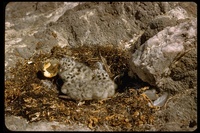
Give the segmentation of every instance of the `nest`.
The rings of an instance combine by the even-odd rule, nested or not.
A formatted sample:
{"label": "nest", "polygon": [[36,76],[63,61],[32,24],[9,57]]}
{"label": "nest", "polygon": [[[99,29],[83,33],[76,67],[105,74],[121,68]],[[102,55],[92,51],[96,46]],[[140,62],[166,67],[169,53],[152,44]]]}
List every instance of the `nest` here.
{"label": "nest", "polygon": [[[145,125],[153,124],[155,118],[154,117],[155,108],[149,107],[149,101],[141,94],[143,89],[138,89],[147,85],[136,79],[132,79],[128,75],[128,64],[129,54],[124,50],[108,45],[107,46],[89,47],[85,46],[83,47],[71,48],[67,47],[61,48],[57,46],[53,48],[49,54],[38,54],[31,58],[32,59],[17,62],[16,66],[9,70],[9,74],[14,78],[10,78],[5,81],[5,114],[10,115],[21,116],[30,122],[34,122],[43,120],[63,122],[68,124],[79,123],[86,124],[90,129],[95,130],[132,131],[138,131],[145,130]],[[58,77],[46,79],[41,76],[39,68],[42,61],[49,58],[55,58],[59,59],[67,55],[73,57],[78,61],[84,63],[94,69],[94,64],[98,61],[103,62],[105,69],[113,80],[117,80],[118,89],[116,95],[109,99],[99,101],[95,100],[89,101],[85,101],[85,104],[78,106],[77,102],[71,100],[67,100],[59,97],[60,92],[58,86],[62,86],[58,82]],[[51,82],[52,86],[48,87],[43,84],[41,80],[47,80]],[[34,63],[27,63],[31,60]],[[136,83],[132,83],[135,80]]]}

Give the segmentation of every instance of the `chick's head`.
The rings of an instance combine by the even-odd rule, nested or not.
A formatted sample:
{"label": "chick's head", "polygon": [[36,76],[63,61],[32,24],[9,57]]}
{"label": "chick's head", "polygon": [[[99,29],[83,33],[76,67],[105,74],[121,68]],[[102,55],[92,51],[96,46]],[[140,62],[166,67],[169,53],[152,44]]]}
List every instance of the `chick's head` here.
{"label": "chick's head", "polygon": [[59,61],[55,59],[51,60],[48,60],[44,62],[42,70],[43,70],[43,73],[45,77],[51,78],[57,75],[57,74],[59,70],[60,64],[59,66]]}

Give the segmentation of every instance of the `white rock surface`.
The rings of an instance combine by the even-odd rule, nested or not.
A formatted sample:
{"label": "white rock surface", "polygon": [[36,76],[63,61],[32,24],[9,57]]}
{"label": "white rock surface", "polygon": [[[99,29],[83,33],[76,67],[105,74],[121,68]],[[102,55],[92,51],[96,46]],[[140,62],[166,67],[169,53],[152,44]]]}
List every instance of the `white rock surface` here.
{"label": "white rock surface", "polygon": [[6,116],[5,122],[6,128],[12,131],[91,131],[90,129],[82,124],[77,124],[73,123],[72,125],[68,125],[61,123],[53,121],[53,122],[46,121],[42,121],[38,122],[28,123],[26,119],[15,116]]}
{"label": "white rock surface", "polygon": [[194,45],[196,44],[197,36],[197,19],[193,19],[191,20],[190,20],[173,27],[168,27],[161,31],[157,34],[144,43],[140,48],[133,53],[131,58],[130,60],[130,64],[131,70],[130,74],[136,73],[142,80],[151,84],[152,85],[162,86],[162,84],[161,80],[164,76],[168,76],[170,73],[170,69],[172,65],[176,62],[179,56],[183,55],[197,46]]}

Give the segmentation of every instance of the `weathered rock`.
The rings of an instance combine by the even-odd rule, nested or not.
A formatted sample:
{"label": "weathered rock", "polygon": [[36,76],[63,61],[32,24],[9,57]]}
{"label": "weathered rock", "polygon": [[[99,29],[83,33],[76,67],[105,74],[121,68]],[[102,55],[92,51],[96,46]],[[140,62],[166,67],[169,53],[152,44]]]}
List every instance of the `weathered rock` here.
{"label": "weathered rock", "polygon": [[6,116],[5,124],[8,129],[12,131],[91,131],[91,129],[82,124],[78,124],[74,123],[70,125],[68,125],[61,123],[53,121],[53,122],[46,121],[42,121],[35,123],[28,123],[26,119],[14,116]]}
{"label": "weathered rock", "polygon": [[167,108],[164,109],[164,110],[157,112],[157,117],[161,118],[155,121],[155,126],[157,130],[168,131],[194,131],[197,126],[197,91],[194,89],[187,89],[180,93],[170,98],[170,99],[167,104]]}
{"label": "weathered rock", "polygon": [[179,6],[167,12],[163,15],[157,16],[151,21],[148,23],[148,27],[147,28],[141,36],[139,36],[137,40],[131,48],[131,49],[133,52],[137,49],[150,38],[157,34],[160,31],[169,26],[174,26],[182,22],[186,21],[189,16],[187,13],[188,12]]}
{"label": "weathered rock", "polygon": [[143,2],[145,3],[137,2],[136,3],[130,2],[115,2],[111,3],[84,3],[83,5],[75,7],[73,10],[66,11],[64,15],[55,23],[49,24],[49,28],[53,29],[62,35],[65,39],[67,44],[72,46],[83,45],[92,45],[119,44],[123,40],[131,40],[135,34],[140,34],[140,31],[146,29],[148,24],[151,20],[157,16],[162,14],[168,10],[169,12],[169,4],[165,5],[164,7],[162,3],[150,2]]}
{"label": "weathered rock", "polygon": [[197,62],[196,48],[197,46],[197,19],[192,19],[173,27],[168,27],[163,30],[148,40],[137,50],[133,53],[130,61],[130,65],[132,73],[136,73],[142,80],[148,83],[161,89],[176,91],[182,90],[186,88],[192,88],[196,86]]}
{"label": "weathered rock", "polygon": [[[163,110],[156,113],[156,116],[160,118],[155,121],[155,125],[150,127],[150,131],[192,131],[197,128],[197,61],[197,21],[194,14],[186,14],[188,13],[179,7],[165,14],[172,16],[173,19],[169,18],[165,19],[161,18],[153,20],[150,24],[147,30],[141,36],[133,46],[131,51],[134,52],[130,61],[131,71],[130,73],[134,73],[138,75],[142,80],[147,82],[152,85],[160,89],[161,92],[169,92],[170,96]],[[193,5],[187,7],[184,3],[179,5],[184,5],[185,9],[189,9],[190,13],[193,12],[191,8],[197,8]],[[162,20],[166,20],[169,24],[162,23]],[[176,15],[178,11],[181,14]],[[169,22],[170,19],[175,22]]]}
{"label": "weathered rock", "polygon": [[41,51],[42,52],[49,52],[52,47],[58,44],[58,41],[62,41],[62,39],[58,38],[59,34],[57,35],[54,31],[47,29],[46,30],[46,25],[51,22],[54,22],[58,20],[60,16],[64,14],[66,10],[73,8],[79,4],[78,2],[42,2],[21,2],[23,3],[15,2],[11,2],[6,6],[5,25],[5,65],[6,71],[12,66],[14,66],[17,60],[22,59],[27,59],[31,57],[35,54]]}
{"label": "weathered rock", "polygon": [[176,24],[176,20],[174,19],[172,19],[168,16],[161,16],[157,18],[156,18],[150,22],[149,26],[148,26],[147,30],[144,31],[144,32],[137,40],[131,48],[131,49],[133,52],[137,49],[150,38],[157,34],[158,32],[162,30],[168,26],[175,26]]}
{"label": "weathered rock", "polygon": [[[73,2],[58,2],[53,3],[43,2],[30,2],[18,3],[12,2],[14,3],[9,3],[6,7],[6,32],[5,36],[6,40],[6,50],[5,55],[6,68],[13,66],[18,59],[30,58],[31,56],[39,51],[44,52],[48,52],[52,47],[56,45],[63,46],[69,45],[73,46],[86,45],[98,45],[114,44],[116,45],[124,41],[125,41],[137,38],[140,36],[141,31],[146,29],[149,22],[157,16],[167,12],[177,4],[175,3],[150,2],[137,2],[135,3],[131,2],[97,3],[89,2],[85,3]],[[16,57],[16,51],[20,51],[20,54]],[[17,47],[15,51],[13,51],[13,47]]]}

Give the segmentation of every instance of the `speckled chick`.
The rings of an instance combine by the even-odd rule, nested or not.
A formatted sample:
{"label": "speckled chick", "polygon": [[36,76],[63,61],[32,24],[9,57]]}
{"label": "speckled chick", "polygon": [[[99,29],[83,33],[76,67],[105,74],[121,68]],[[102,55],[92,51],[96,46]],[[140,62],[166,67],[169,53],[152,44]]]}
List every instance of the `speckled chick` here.
{"label": "speckled chick", "polygon": [[76,61],[73,58],[69,57],[65,57],[60,60],[60,69],[59,74],[62,79],[63,79],[64,83],[61,89],[61,92],[65,94],[72,99],[79,101],[90,100],[96,99],[98,100],[105,99],[109,97],[111,97],[115,94],[115,90],[117,86],[110,78],[108,74],[105,70],[103,70],[101,66],[97,69],[93,70],[84,64]]}

